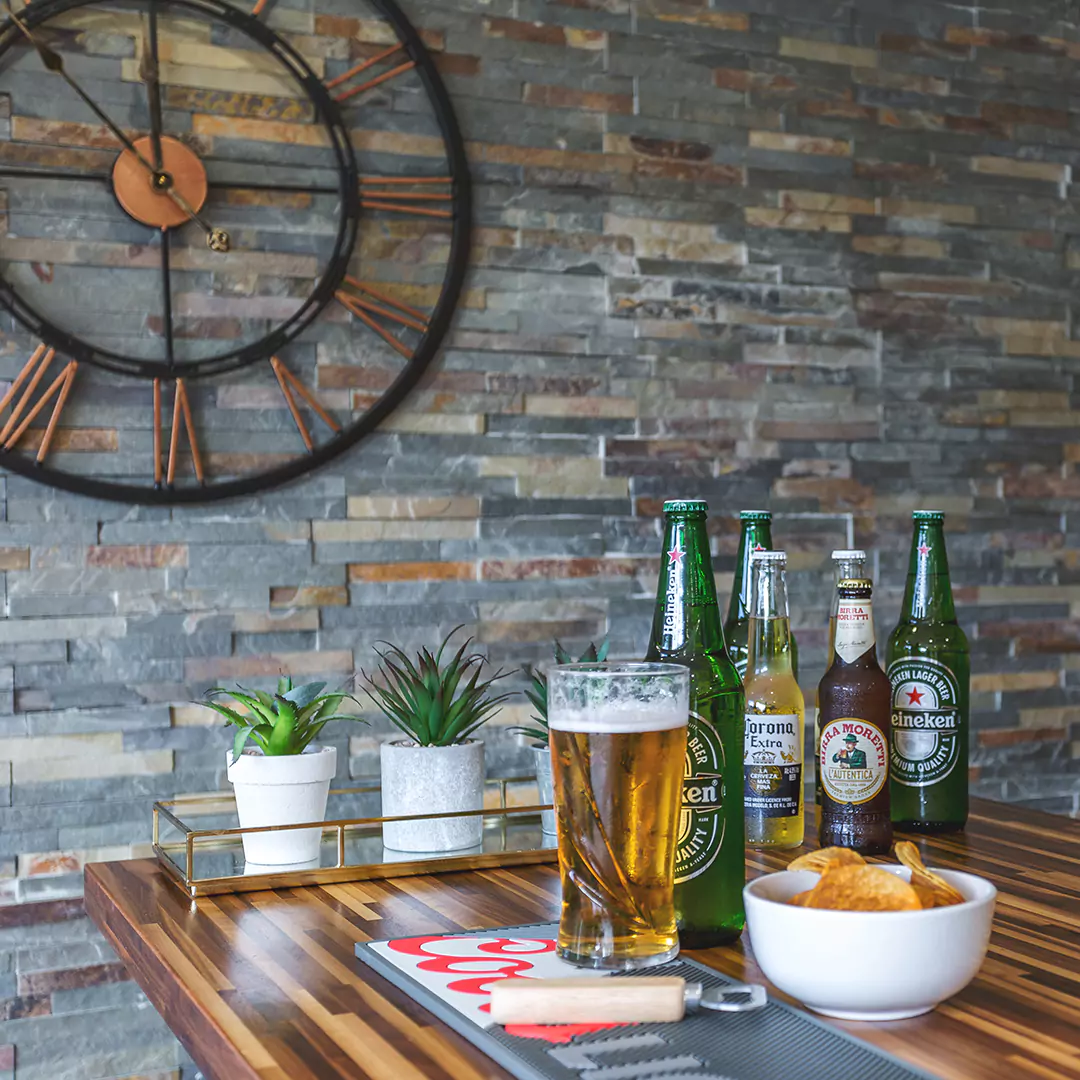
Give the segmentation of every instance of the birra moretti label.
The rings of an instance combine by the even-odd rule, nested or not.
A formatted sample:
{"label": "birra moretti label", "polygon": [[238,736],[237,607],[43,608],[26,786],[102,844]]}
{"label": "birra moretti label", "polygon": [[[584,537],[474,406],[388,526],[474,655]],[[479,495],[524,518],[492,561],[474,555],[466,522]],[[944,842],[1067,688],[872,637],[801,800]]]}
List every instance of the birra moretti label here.
{"label": "birra moretti label", "polygon": [[746,712],[744,728],[744,808],[768,818],[798,816],[802,781],[802,765],[799,754],[800,717],[796,714],[761,714]]}
{"label": "birra moretti label", "polygon": [[892,689],[891,725],[892,729],[891,752],[892,777],[897,783],[910,787],[925,787],[943,779],[953,771],[960,757],[960,721],[958,681],[951,669],[939,661],[930,658],[902,657],[891,663],[888,673]]}
{"label": "birra moretti label", "polygon": [[875,645],[874,626],[871,601],[867,599],[851,599],[841,598],[838,602],[837,620],[835,635],[835,652],[848,664],[852,663]]}
{"label": "birra moretti label", "polygon": [[884,787],[889,775],[888,743],[884,732],[873,722],[855,717],[841,717],[822,726],[820,750],[820,772],[824,790],[834,802],[845,804],[857,804],[869,801]]}

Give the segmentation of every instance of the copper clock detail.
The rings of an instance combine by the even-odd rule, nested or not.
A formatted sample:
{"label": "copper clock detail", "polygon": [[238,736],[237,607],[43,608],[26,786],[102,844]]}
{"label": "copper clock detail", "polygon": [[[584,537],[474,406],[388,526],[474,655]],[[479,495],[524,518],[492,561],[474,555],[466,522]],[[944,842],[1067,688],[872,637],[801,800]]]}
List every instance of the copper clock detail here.
{"label": "copper clock detail", "polygon": [[404,399],[435,355],[461,295],[468,250],[470,187],[463,142],[447,95],[425,42],[391,0],[371,0],[355,17],[258,3],[247,12],[221,0],[32,0],[0,27],[0,92],[11,100],[10,132],[0,139],[0,302],[10,314],[0,328],[0,467],[69,491],[137,503],[187,503],[239,496],[279,485],[325,463],[373,431]]}

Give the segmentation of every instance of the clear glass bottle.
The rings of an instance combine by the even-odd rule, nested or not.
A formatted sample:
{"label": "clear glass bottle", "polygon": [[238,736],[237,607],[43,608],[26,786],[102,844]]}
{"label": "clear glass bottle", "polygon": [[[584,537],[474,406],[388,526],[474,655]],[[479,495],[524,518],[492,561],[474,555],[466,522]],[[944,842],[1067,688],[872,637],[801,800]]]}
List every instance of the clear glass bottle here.
{"label": "clear glass bottle", "polygon": [[[860,579],[866,577],[865,566],[867,559],[865,551],[856,549],[839,549],[832,552],[835,575],[829,620],[826,671],[832,666],[836,631],[836,619],[839,600],[838,584],[842,579]],[[815,782],[815,802],[820,807],[822,791],[820,759],[820,739],[821,735],[819,694],[815,691],[814,750]]]}
{"label": "clear glass bottle", "polygon": [[804,758],[804,699],[792,669],[792,644],[786,585],[786,553],[762,550],[753,556],[747,666],[744,683],[746,695],[744,735],[744,808],[747,845],[762,848],[793,848],[803,844],[804,834],[803,762]]}

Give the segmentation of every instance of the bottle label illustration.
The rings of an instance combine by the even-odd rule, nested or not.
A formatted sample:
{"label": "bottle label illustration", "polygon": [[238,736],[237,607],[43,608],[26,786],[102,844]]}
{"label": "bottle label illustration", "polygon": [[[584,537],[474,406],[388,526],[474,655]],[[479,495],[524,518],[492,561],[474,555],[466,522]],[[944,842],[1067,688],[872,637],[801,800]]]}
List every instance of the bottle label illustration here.
{"label": "bottle label illustration", "polygon": [[687,747],[685,762],[682,805],[680,813],[675,866],[675,883],[681,883],[696,877],[708,869],[716,859],[722,847],[725,833],[724,802],[724,773],[725,757],[722,742],[713,726],[698,713],[690,710]]}
{"label": "bottle label illustration", "polygon": [[888,743],[885,735],[877,725],[870,721],[852,717],[842,717],[823,724],[820,748],[820,770],[824,791],[834,802],[845,804],[858,804],[868,802],[881,791],[888,779],[889,773]]}
{"label": "bottle label illustration", "polygon": [[889,666],[888,674],[892,688],[891,724],[892,728],[891,761],[893,779],[902,786],[925,787],[945,778],[954,770],[960,757],[960,741],[961,725],[958,682],[950,667],[934,659],[902,656]]}
{"label": "bottle label illustration", "polygon": [[796,714],[757,714],[748,712],[745,717],[744,758],[744,807],[766,817],[793,817],[799,814],[802,780],[802,764],[799,754],[800,717]]}

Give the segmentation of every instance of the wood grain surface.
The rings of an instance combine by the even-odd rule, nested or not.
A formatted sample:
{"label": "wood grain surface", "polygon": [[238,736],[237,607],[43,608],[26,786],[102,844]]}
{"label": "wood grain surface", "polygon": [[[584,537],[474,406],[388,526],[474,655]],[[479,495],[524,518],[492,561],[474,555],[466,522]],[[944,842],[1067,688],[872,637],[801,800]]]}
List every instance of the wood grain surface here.
{"label": "wood grain surface", "polygon": [[[522,867],[188,900],[150,860],[88,865],[86,872],[86,906],[149,997],[210,1080],[474,1080],[506,1077],[504,1071],[354,958],[356,941],[548,921],[557,917],[558,877],[553,867]],[[947,1080],[1080,1080],[1080,822],[978,800],[966,832],[923,843],[927,864],[966,870],[990,879],[1000,891],[990,952],[981,973],[967,989],[925,1017],[877,1025],[834,1021],[835,1025]],[[691,954],[725,973],[764,982],[745,936],[734,946]],[[797,852],[748,856],[750,876],[783,867]]]}

